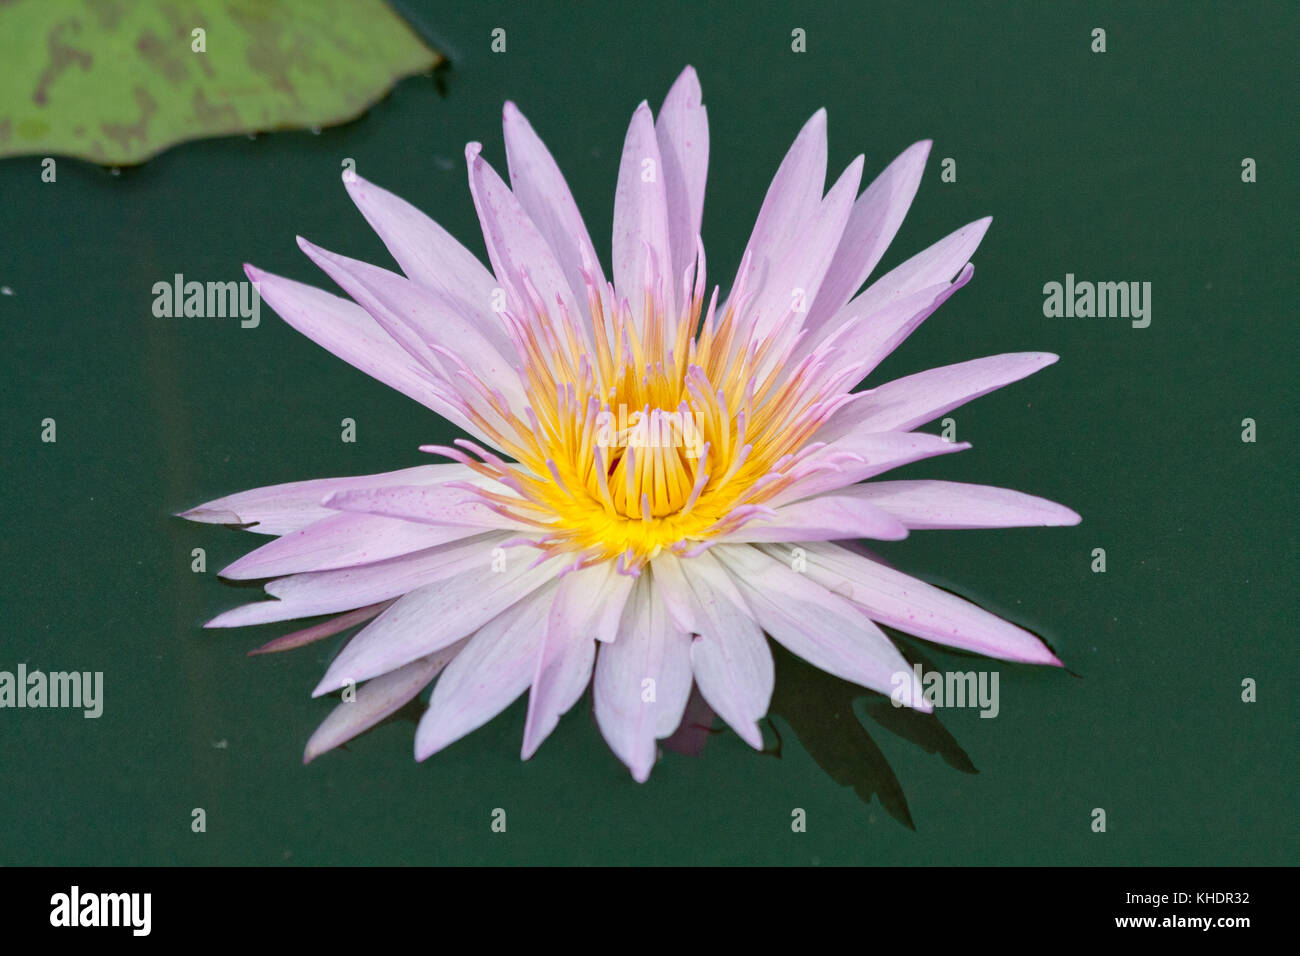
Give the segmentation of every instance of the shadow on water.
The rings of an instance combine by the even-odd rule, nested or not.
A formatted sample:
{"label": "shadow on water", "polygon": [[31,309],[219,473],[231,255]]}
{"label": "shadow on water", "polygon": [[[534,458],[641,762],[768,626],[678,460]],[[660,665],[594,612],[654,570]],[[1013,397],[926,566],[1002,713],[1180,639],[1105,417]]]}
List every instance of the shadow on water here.
{"label": "shadow on water", "polygon": [[[970,758],[935,714],[924,714],[906,707],[898,707],[888,698],[819,670],[773,642],[776,682],[768,722],[776,732],[771,716],[779,717],[792,730],[812,758],[836,783],[851,787],[865,804],[876,798],[895,821],[916,830],[901,783],[866,724],[858,717],[854,702],[865,698],[865,712],[875,724],[930,753],[940,755],[951,767],[966,773],[978,773]],[[899,647],[911,664],[919,663],[927,672],[937,668],[911,647]],[[780,756],[780,733],[774,755]]]}

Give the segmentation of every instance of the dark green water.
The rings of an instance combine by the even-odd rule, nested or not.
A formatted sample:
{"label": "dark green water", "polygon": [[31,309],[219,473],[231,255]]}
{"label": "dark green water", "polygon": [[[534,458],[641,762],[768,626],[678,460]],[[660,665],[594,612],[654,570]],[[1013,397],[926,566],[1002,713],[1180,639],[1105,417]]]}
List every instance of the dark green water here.
{"label": "dark green water", "polygon": [[[856,4],[812,14],[782,4],[592,4],[564,16],[544,4],[403,5],[454,60],[441,82],[408,79],[363,118],[342,128],[186,144],[121,175],[60,160],[57,184],[41,184],[38,157],[0,162],[0,286],[4,480],[0,666],[104,671],[105,707],[97,721],[70,711],[0,711],[0,863],[974,863],[1191,864],[1295,862],[1296,308],[1294,4]],[[704,229],[713,281],[729,281],[773,170],[806,117],[826,105],[834,171],[864,151],[868,178],[917,138],[936,142],[919,195],[884,268],[985,213],[995,217],[971,282],[884,364],[876,381],[991,353],[1036,349],[1061,354],[1059,365],[955,412],[959,437],[975,448],[897,473],[1012,486],[1069,504],[1085,518],[1078,528],[922,533],[880,550],[891,560],[1046,635],[1074,673],[984,662],[914,643],[937,668],[1000,672],[1000,715],[985,721],[972,709],[942,712],[942,730],[900,719],[879,695],[856,703],[870,738],[859,736],[851,695],[783,662],[778,689],[781,758],[757,755],[729,732],[714,735],[700,758],[669,754],[639,787],[603,745],[584,697],[530,763],[518,761],[524,703],[423,765],[411,760],[412,723],[392,723],[304,769],[301,746],[333,704],[308,696],[339,642],[251,660],[244,652],[288,628],[203,632],[201,622],[258,594],[218,582],[215,572],[255,543],[251,536],[171,519],[169,513],[236,490],[299,478],[386,470],[424,462],[415,446],[453,436],[418,406],[335,359],[265,311],[256,330],[229,319],[155,319],[152,284],[172,278],[241,279],[241,262],[328,286],[294,244],[295,233],[354,257],[391,262],[338,183],[341,161],[417,204],[482,255],[461,152],[470,139],[504,172],[500,104],[515,99],[558,158],[594,236],[608,237],[622,133],[641,98],[656,107],[684,64],[698,68],[710,114],[712,153]],[[1070,273],[1082,280],[1151,282],[1152,321],[1043,317],[1043,285]],[[355,445],[338,441],[343,417],[359,423]],[[1089,52],[1092,28],[1107,29],[1107,53]],[[206,548],[209,574],[189,570],[194,547]],[[507,53],[488,51],[493,27],[507,30]],[[43,418],[57,419],[57,444],[39,441]],[[807,30],[807,54],[789,51],[793,28]],[[494,807],[508,811],[507,833],[489,831]],[[1241,182],[1242,158],[1257,160],[1258,183]],[[1258,703],[1241,702],[1242,679],[1258,681]],[[206,809],[207,833],[190,832],[194,807]],[[956,159],[957,182],[940,181],[942,158]],[[1093,548],[1106,549],[1107,573],[1090,571]],[[1092,809],[1106,809],[1107,833],[1091,832]],[[807,833],[791,832],[792,809],[807,811]],[[1245,417],[1257,420],[1258,441],[1241,442]]]}

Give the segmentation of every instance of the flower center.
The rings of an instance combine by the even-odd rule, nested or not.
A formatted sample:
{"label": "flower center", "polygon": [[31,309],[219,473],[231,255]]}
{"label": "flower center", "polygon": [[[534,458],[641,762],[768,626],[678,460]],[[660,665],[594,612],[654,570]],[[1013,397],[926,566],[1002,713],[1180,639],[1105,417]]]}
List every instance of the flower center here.
{"label": "flower center", "polygon": [[808,359],[792,370],[785,367],[796,338],[795,323],[783,323],[785,333],[761,337],[741,318],[746,307],[744,264],[730,301],[719,310],[716,288],[705,309],[702,268],[696,270],[693,290],[683,281],[684,306],[678,311],[666,305],[661,285],[645,293],[643,317],[635,319],[626,300],[616,303],[612,286],[603,294],[588,282],[590,325],[579,326],[561,307],[559,316],[548,314],[535,294],[527,319],[503,315],[521,357],[527,407],[519,415],[494,403],[507,428],[466,407],[464,412],[520,464],[514,466],[465,441],[483,460],[454,456],[506,486],[514,495],[480,491],[500,512],[543,531],[536,544],[548,553],[573,552],[579,565],[614,559],[632,574],[666,547],[683,554],[768,510],[760,504],[789,483],[788,465],[826,416],[827,394],[834,391]]}

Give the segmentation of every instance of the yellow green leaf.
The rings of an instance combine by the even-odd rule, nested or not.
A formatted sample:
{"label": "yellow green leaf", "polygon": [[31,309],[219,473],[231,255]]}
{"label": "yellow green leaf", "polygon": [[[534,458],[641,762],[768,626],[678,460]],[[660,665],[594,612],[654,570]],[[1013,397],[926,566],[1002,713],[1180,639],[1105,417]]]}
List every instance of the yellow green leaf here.
{"label": "yellow green leaf", "polygon": [[0,0],[0,155],[72,155],[108,165],[135,164],[180,141],[234,133],[325,126],[355,118],[405,76],[430,70],[441,60],[380,0]]}

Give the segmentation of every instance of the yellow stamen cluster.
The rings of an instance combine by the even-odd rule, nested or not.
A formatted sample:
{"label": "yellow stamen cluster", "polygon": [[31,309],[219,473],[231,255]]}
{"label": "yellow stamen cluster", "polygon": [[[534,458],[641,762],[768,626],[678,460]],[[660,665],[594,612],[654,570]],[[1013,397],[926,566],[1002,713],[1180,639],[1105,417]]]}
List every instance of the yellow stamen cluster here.
{"label": "yellow stamen cluster", "polygon": [[507,313],[504,317],[520,355],[527,408],[511,410],[499,394],[477,382],[476,387],[501,420],[496,422],[470,404],[465,414],[519,464],[511,464],[468,442],[457,443],[480,456],[454,455],[483,475],[496,479],[513,493],[477,489],[499,512],[543,531],[536,543],[548,554],[571,552],[579,566],[616,558],[632,574],[666,547],[683,553],[765,511],[760,505],[793,479],[782,471],[825,418],[829,388],[816,376],[797,372],[817,368],[806,360],[794,374],[784,366],[793,334],[760,337],[744,318],[743,279],[718,317],[716,289],[705,309],[701,271],[692,289],[684,280],[681,311],[665,307],[665,295],[646,291],[642,321],[635,320],[626,301],[616,303],[611,286],[605,298],[588,282],[589,324],[577,325],[561,305],[553,319],[525,278],[531,304],[529,321]]}

